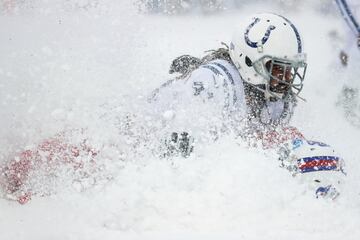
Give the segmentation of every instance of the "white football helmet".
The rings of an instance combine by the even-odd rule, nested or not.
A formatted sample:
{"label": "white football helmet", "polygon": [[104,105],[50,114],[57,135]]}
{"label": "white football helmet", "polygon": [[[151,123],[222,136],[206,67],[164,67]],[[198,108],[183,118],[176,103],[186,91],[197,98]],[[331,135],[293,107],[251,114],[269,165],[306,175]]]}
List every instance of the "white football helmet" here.
{"label": "white football helmet", "polygon": [[276,14],[268,13],[254,15],[242,23],[236,31],[230,44],[230,56],[233,62],[239,71],[244,81],[254,86],[261,91],[265,93],[266,98],[274,97],[281,100],[287,93],[292,92],[298,95],[302,89],[306,68],[306,56],[303,52],[303,44],[299,33],[295,26],[286,18]]}

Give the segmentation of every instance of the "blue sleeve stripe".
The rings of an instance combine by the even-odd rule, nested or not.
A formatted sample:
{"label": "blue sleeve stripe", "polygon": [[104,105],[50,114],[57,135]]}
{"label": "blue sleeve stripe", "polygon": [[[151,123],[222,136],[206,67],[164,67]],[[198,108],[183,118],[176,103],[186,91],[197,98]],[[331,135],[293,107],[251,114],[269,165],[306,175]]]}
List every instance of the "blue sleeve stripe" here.
{"label": "blue sleeve stripe", "polygon": [[[225,100],[225,106],[224,106],[226,109],[229,108],[230,105],[229,100],[230,99],[229,86],[226,79],[224,77],[224,81],[223,83],[225,95],[226,95]],[[205,64],[207,65],[203,65],[202,67],[210,70],[216,74],[217,75],[225,76],[218,70],[218,69],[210,64]]]}
{"label": "blue sleeve stripe", "polygon": [[211,63],[209,63],[215,65],[222,69],[227,76],[230,80],[230,81],[232,85],[236,84],[234,82],[234,80],[232,76],[228,70],[225,66],[219,63],[215,62]]}
{"label": "blue sleeve stripe", "polygon": [[200,66],[202,67],[210,70],[217,75],[222,75],[220,71],[214,67],[208,64],[206,65]]}
{"label": "blue sleeve stripe", "polygon": [[[215,62],[212,62],[214,63],[210,63],[215,65],[217,66],[223,70],[229,79],[232,85],[235,85],[235,82],[233,77],[227,68],[223,65],[219,63]],[[237,97],[235,89],[233,89],[233,102],[234,104],[237,100]]]}

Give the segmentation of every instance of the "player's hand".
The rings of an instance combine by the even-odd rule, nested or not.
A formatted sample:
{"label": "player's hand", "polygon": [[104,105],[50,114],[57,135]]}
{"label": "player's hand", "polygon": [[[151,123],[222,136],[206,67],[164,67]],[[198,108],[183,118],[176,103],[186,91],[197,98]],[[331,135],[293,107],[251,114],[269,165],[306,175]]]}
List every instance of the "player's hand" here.
{"label": "player's hand", "polygon": [[187,157],[192,153],[194,146],[194,140],[192,136],[191,136],[186,132],[176,133],[178,132],[173,132],[170,137],[165,140],[164,143],[165,148],[164,151],[163,156],[165,157],[178,156]]}

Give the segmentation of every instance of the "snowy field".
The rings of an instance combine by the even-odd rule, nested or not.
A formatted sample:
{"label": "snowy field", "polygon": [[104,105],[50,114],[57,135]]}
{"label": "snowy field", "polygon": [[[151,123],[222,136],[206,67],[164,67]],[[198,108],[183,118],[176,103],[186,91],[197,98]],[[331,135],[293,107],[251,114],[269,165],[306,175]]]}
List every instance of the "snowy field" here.
{"label": "snowy field", "polygon": [[[138,12],[138,7],[128,0],[105,0],[86,5],[86,1],[34,0],[27,3],[19,0],[20,6],[10,10],[1,9],[0,22],[0,161],[3,162],[21,150],[66,129],[87,128],[92,145],[104,151],[105,172],[112,178],[85,189],[64,178],[53,186],[56,193],[46,197],[34,197],[28,204],[22,205],[15,202],[0,199],[0,240],[34,240],[57,239],[61,240],[94,239],[244,239],[304,240],[360,239],[360,153],[359,142],[360,130],[349,124],[336,106],[336,100],[342,86],[342,69],[337,59],[344,33],[342,20],[325,0],[322,8],[308,1],[302,1],[298,6],[289,4],[285,8],[278,4],[260,3],[245,5],[237,9],[204,15],[197,11],[176,16],[144,14]],[[234,27],[242,16],[255,12],[279,12],[295,22],[303,36],[309,64],[303,94],[308,102],[300,102],[292,122],[310,139],[323,141],[333,146],[346,160],[347,181],[340,198],[333,202],[318,199],[285,170],[280,168],[275,154],[244,146],[229,136],[197,149],[194,155],[186,159],[176,158],[171,160],[159,159],[146,150],[139,154],[119,156],[113,143],[121,144],[114,123],[123,112],[141,111],[141,103],[150,91],[169,78],[168,69],[171,60],[182,54],[202,55],[205,50],[219,47],[221,41],[228,43]],[[146,128],[147,121],[139,122]]]}

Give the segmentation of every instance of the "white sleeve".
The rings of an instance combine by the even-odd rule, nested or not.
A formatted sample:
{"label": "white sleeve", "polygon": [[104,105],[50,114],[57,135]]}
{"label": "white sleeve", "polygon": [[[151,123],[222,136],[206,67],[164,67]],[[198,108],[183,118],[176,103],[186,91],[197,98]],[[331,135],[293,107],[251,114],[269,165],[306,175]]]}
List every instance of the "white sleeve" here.
{"label": "white sleeve", "polygon": [[198,68],[191,73],[187,78],[172,81],[156,90],[156,94],[152,94],[152,107],[167,129],[171,132],[179,132],[186,131],[193,135],[195,139],[204,138],[210,138],[214,136],[209,136],[210,132],[217,132],[221,127],[223,123],[223,114],[225,101],[228,89],[224,85],[224,77],[220,74],[216,74],[209,69],[203,68]]}

